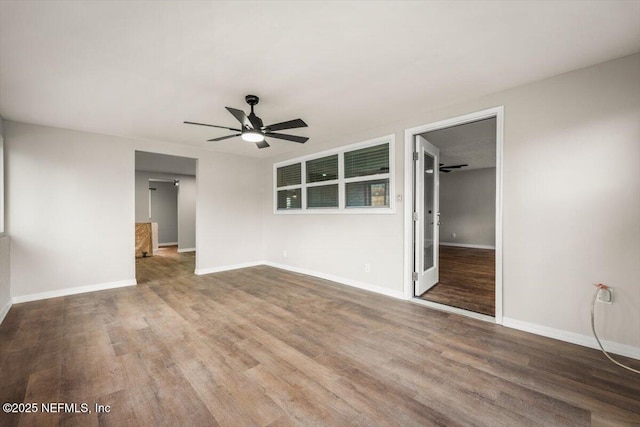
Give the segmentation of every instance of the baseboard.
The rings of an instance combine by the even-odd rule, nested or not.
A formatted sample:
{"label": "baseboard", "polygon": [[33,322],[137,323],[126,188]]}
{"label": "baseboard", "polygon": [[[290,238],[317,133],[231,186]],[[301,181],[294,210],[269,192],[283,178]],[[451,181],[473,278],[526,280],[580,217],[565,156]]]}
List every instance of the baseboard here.
{"label": "baseboard", "polygon": [[167,242],[163,243],[159,243],[158,246],[158,247],[175,246],[176,246],[180,243],[176,242]]}
{"label": "baseboard", "polygon": [[[596,349],[600,349],[594,337],[566,331],[545,326],[514,319],[503,317],[503,326],[563,341]],[[603,340],[601,340],[602,344],[607,352],[615,354],[640,360],[640,347],[636,347],[624,344]]]}
{"label": "baseboard", "polygon": [[177,252],[179,253],[190,252],[195,252],[196,250],[196,248],[178,248]]}
{"label": "baseboard", "polygon": [[465,248],[484,249],[488,249],[495,250],[495,246],[487,245],[482,245],[470,244],[462,243],[442,242],[442,241],[438,243],[443,246],[461,247]]}
{"label": "baseboard", "polygon": [[14,304],[34,301],[84,293],[111,289],[136,285],[136,279],[128,279],[130,280],[125,280],[92,285],[69,288],[47,292],[41,293],[29,294],[20,296],[12,297],[12,303]]}
{"label": "baseboard", "polygon": [[362,282],[357,281],[319,272],[306,269],[273,262],[266,261],[262,264],[269,266],[285,270],[303,274],[320,278],[353,287],[400,299],[405,299],[404,296],[403,291],[396,291]]}
{"label": "baseboard", "polygon": [[194,274],[199,275],[203,275],[226,271],[233,270],[261,265],[265,265],[263,261],[256,261],[254,262],[242,263],[238,264],[222,266],[210,268],[198,269],[195,270]]}
{"label": "baseboard", "polygon": [[10,299],[0,312],[0,324],[1,324],[8,313],[12,305],[12,303],[11,299]]}

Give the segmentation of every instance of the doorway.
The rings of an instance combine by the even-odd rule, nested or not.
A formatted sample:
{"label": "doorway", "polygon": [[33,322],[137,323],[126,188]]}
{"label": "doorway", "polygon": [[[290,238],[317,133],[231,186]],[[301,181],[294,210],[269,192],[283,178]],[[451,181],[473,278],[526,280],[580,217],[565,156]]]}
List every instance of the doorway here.
{"label": "doorway", "polygon": [[157,238],[159,247],[178,246],[178,196],[180,179],[173,180],[154,178],[149,178],[149,221],[152,223],[157,223]]}
{"label": "doorway", "polygon": [[502,323],[502,217],[501,213],[502,139],[503,109],[501,107],[405,130],[405,153],[407,161],[405,171],[405,193],[408,197],[405,219],[405,236],[411,245],[405,245],[405,263],[408,279],[405,285],[405,296],[413,302],[498,323]]}
{"label": "doorway", "polygon": [[185,274],[194,274],[196,266],[196,229],[197,159],[147,152],[135,151],[135,211],[136,233],[136,279],[138,283],[148,283],[163,277],[175,277]]}

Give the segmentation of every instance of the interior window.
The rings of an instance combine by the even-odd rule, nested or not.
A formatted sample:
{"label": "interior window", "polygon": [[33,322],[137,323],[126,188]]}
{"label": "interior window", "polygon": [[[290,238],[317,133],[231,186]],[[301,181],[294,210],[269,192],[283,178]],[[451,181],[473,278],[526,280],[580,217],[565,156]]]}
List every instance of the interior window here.
{"label": "interior window", "polygon": [[301,213],[335,213],[349,210],[353,213],[359,209],[374,212],[389,212],[393,202],[392,173],[391,169],[392,163],[393,135],[372,141],[355,144],[326,152],[291,160],[284,163],[274,165],[275,172],[274,201],[276,205],[275,211],[289,211]]}

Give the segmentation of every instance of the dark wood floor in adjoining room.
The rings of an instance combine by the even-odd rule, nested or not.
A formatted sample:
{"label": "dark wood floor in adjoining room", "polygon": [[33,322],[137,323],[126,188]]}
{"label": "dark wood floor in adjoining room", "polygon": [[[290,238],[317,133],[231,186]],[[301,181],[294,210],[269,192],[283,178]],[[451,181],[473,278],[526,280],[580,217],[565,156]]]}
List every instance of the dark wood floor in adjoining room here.
{"label": "dark wood floor in adjoining room", "polygon": [[[0,414],[0,425],[93,425],[286,426],[385,426],[473,425],[488,426],[630,425],[640,421],[640,380],[607,361],[600,352],[440,311],[318,279],[263,266],[194,277],[192,254],[177,254],[172,269],[165,256],[137,260],[140,285],[131,287],[14,305],[0,327],[0,402],[82,402],[111,405],[109,414]],[[639,368],[640,362],[619,358]]]}
{"label": "dark wood floor in adjoining room", "polygon": [[495,317],[495,250],[457,247],[440,245],[439,250],[439,282],[420,297],[425,300],[439,303]]}

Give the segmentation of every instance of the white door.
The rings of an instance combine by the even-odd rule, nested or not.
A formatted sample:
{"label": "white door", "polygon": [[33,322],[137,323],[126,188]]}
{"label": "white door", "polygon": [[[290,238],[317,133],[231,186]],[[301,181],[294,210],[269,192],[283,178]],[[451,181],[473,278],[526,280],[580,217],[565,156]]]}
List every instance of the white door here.
{"label": "white door", "polygon": [[415,285],[414,291],[416,296],[420,296],[438,282],[439,213],[439,149],[420,136],[416,136],[415,147],[416,159],[415,180],[414,184],[415,194],[414,226],[415,258],[414,264],[416,273],[414,277]]}

